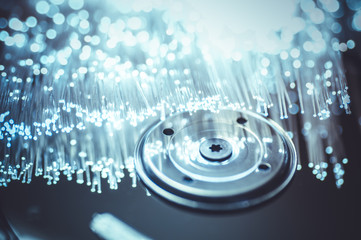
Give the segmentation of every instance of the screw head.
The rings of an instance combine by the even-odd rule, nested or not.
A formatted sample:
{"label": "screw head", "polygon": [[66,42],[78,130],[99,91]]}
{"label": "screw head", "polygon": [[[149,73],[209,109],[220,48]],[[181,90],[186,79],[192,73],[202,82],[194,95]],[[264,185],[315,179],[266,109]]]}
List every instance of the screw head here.
{"label": "screw head", "polygon": [[211,138],[202,142],[199,149],[201,156],[205,159],[209,161],[215,162],[219,162],[224,161],[230,158],[232,154],[232,145],[227,141],[223,139],[219,138]]}

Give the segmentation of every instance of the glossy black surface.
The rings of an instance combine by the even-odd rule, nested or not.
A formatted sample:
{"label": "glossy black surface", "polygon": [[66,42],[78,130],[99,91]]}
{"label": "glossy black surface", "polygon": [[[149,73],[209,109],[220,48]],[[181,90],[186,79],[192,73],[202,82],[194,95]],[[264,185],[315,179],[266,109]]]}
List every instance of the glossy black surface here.
{"label": "glossy black surface", "polygon": [[[341,190],[337,190],[331,177],[327,178],[326,182],[318,182],[308,169],[296,173],[296,177],[287,190],[280,196],[274,200],[257,208],[247,211],[224,215],[216,215],[192,212],[179,209],[160,201],[153,197],[146,197],[144,190],[140,187],[133,189],[129,181],[124,182],[118,191],[104,189],[104,194],[90,193],[88,187],[64,180],[53,186],[49,186],[41,179],[35,180],[30,186],[14,182],[7,188],[1,190],[0,195],[2,208],[15,230],[22,236],[30,235],[42,239],[97,239],[90,230],[88,226],[94,213],[109,212],[145,234],[155,239],[356,239],[360,222],[361,210],[360,201],[361,178],[358,172],[361,168],[360,163],[357,158],[357,148],[353,147],[353,151],[349,149],[350,161],[346,168],[345,185]],[[350,135],[355,132],[350,129]]]}

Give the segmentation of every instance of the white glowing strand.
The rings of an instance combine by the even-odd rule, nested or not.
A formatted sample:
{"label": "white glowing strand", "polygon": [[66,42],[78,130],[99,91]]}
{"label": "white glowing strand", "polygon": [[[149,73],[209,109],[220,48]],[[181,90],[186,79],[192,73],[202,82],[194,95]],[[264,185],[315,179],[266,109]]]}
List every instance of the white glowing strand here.
{"label": "white glowing strand", "polygon": [[[202,20],[196,17],[189,18],[178,8],[168,5],[155,9],[146,4],[128,9],[132,4],[124,4],[117,10],[118,5],[111,1],[106,1],[102,7],[94,8],[93,3],[72,1],[57,4],[46,1],[37,1],[36,5],[28,7],[34,16],[27,16],[25,23],[20,16],[9,19],[0,18],[0,42],[4,48],[3,57],[0,61],[0,138],[2,145],[0,151],[0,184],[5,185],[12,179],[21,179],[25,182],[31,182],[33,168],[36,176],[44,175],[49,184],[58,182],[61,171],[70,180],[74,175],[79,183],[85,182],[94,191],[101,192],[101,178],[107,178],[111,188],[116,189],[127,168],[136,186],[136,177],[132,161],[133,147],[144,127],[157,118],[164,119],[167,115],[183,111],[194,111],[201,109],[216,111],[223,108],[250,109],[266,115],[276,111],[282,120],[299,112],[290,113],[290,105],[306,114],[303,123],[310,122],[312,126],[325,125],[330,129],[335,127],[332,121],[326,124],[318,121],[330,117],[329,105],[338,104],[349,114],[349,99],[339,51],[343,45],[337,43],[337,51],[331,43],[331,38],[324,22],[333,20],[330,14],[328,5],[305,7],[306,1],[291,6],[285,14],[287,19],[292,17],[292,21],[277,21],[271,24],[281,31],[281,36],[274,49],[267,45],[263,35],[270,31],[261,24],[253,23],[259,38],[254,44],[259,44],[261,51],[256,51],[257,45],[247,46],[248,36],[242,39],[245,29],[228,35],[231,39],[218,39],[208,45],[201,31],[191,27]],[[307,138],[310,161],[314,167],[326,162],[323,151],[324,147],[316,133],[308,133]],[[49,9],[55,5],[59,13],[50,16]],[[339,158],[333,163],[336,169],[343,169]],[[293,16],[294,9],[302,9],[300,16]],[[301,48],[294,45],[297,41],[304,43]],[[305,64],[306,60],[312,60],[315,66]],[[342,179],[342,172],[337,175],[337,181]],[[233,32],[238,27],[231,24]],[[43,26],[47,30],[44,36]],[[335,140],[339,136],[330,136]],[[332,139],[329,145],[335,145]],[[177,16],[171,14],[177,11]]]}

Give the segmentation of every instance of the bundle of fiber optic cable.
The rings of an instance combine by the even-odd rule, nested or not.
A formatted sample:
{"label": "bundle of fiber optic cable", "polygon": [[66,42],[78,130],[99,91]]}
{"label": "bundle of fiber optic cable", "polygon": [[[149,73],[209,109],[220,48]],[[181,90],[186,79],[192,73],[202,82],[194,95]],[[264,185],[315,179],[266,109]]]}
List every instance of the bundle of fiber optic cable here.
{"label": "bundle of fiber optic cable", "polygon": [[[328,166],[332,166],[338,188],[343,184],[343,164],[347,163],[339,137],[340,133],[336,117],[344,112],[350,113],[346,81],[340,53],[355,47],[353,40],[342,42],[337,37],[341,30],[337,18],[346,6],[335,0],[315,2],[311,0],[269,2],[258,0],[253,3],[205,1],[136,1],[32,0],[1,4],[0,33],[0,185],[5,186],[13,179],[29,184],[34,176],[44,176],[50,185],[58,182],[62,173],[70,180],[89,185],[92,191],[101,192],[102,178],[106,179],[111,189],[115,189],[128,172],[135,186],[137,182],[134,151],[143,134],[155,123],[175,119],[183,126],[181,118],[191,118],[198,114],[204,112],[209,113],[221,122],[224,111],[231,111],[246,115],[271,119],[292,140],[297,150],[301,137],[306,141],[308,155],[307,164],[319,180],[326,179]],[[272,143],[272,132],[262,125],[247,133],[245,129],[238,133],[245,136],[243,144],[249,145],[247,156],[252,157],[261,152],[266,159],[268,144]],[[211,142],[211,156],[205,152],[196,152],[209,160],[227,146]],[[248,135],[259,137],[262,150],[250,150],[255,140]],[[175,163],[177,169],[192,165],[193,158],[186,159],[184,165]],[[155,147],[145,147],[147,154],[154,155]],[[185,143],[188,136],[177,134],[172,139],[182,138]],[[175,129],[174,124],[163,131],[165,135]],[[210,163],[211,169],[220,162],[220,158]],[[301,170],[301,162],[297,151],[297,168]],[[233,127],[224,136],[230,140]],[[193,125],[187,134],[198,130]],[[249,121],[249,129],[258,125]],[[195,180],[185,176],[184,181]],[[151,144],[159,144],[155,139]]]}

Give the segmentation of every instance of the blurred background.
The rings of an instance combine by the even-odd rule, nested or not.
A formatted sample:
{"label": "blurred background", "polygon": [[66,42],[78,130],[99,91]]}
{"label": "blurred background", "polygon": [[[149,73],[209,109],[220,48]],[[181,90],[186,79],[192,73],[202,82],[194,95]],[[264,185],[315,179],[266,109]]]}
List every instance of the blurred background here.
{"label": "blurred background", "polygon": [[[361,165],[359,148],[361,141],[360,126],[361,120],[361,34],[358,29],[352,26],[352,21],[355,11],[347,10],[340,22],[345,30],[344,39],[353,39],[356,44],[355,48],[342,54],[351,100],[352,115],[341,115],[340,120],[343,128],[342,137],[348,162],[345,166],[344,185],[337,190],[332,174],[322,182],[315,179],[311,169],[305,168],[296,172],[294,179],[285,191],[278,197],[264,204],[246,211],[218,214],[195,212],[177,207],[164,202],[153,196],[148,197],[143,186],[132,187],[130,178],[126,176],[116,191],[104,187],[101,194],[90,192],[87,186],[78,184],[74,181],[68,181],[63,175],[57,184],[48,186],[45,180],[39,177],[32,180],[31,184],[23,184],[17,181],[10,182],[7,187],[0,188],[0,207],[1,211],[0,228],[3,232],[0,239],[8,239],[12,231],[21,239],[99,239],[90,229],[89,225],[95,213],[110,213],[145,235],[153,239],[356,239],[360,238],[359,227],[361,223]],[[300,160],[306,162],[305,144],[300,141]],[[6,1],[2,1],[3,6],[2,14],[12,9],[6,9]]]}

